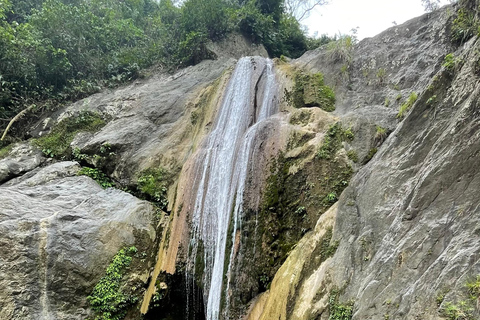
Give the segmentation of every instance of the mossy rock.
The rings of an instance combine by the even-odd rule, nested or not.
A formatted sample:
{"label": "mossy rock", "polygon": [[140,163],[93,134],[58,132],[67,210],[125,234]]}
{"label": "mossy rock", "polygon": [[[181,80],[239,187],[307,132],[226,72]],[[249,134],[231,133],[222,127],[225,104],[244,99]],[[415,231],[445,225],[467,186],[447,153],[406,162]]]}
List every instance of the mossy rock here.
{"label": "mossy rock", "polygon": [[67,118],[61,121],[52,129],[50,133],[45,136],[38,138],[34,142],[42,151],[46,156],[63,160],[68,160],[72,158],[72,150],[70,145],[77,133],[82,132],[95,132],[101,129],[106,123],[98,113],[87,111],[83,111],[78,115]]}
{"label": "mossy rock", "polygon": [[305,72],[299,72],[295,74],[294,85],[291,92],[286,92],[287,98],[296,108],[309,107],[319,107],[324,110],[330,112],[335,110],[335,93],[330,87],[324,84],[324,78],[321,72],[313,74]]}

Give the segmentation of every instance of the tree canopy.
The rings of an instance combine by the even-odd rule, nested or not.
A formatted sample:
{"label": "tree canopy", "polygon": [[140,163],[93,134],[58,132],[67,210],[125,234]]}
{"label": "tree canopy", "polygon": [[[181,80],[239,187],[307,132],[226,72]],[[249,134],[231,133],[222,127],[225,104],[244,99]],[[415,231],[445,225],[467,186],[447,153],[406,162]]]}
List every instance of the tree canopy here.
{"label": "tree canopy", "polygon": [[9,120],[22,109],[33,104],[49,101],[51,106],[63,101],[75,100],[95,92],[105,86],[111,86],[136,78],[140,70],[156,64],[172,69],[197,63],[210,56],[206,46],[207,41],[218,41],[232,32],[240,32],[255,42],[264,44],[271,57],[283,55],[296,58],[317,42],[309,40],[296,18],[286,10],[284,0],[186,0],[179,6],[175,6],[171,0],[67,0],[0,0],[0,128],[4,128]]}

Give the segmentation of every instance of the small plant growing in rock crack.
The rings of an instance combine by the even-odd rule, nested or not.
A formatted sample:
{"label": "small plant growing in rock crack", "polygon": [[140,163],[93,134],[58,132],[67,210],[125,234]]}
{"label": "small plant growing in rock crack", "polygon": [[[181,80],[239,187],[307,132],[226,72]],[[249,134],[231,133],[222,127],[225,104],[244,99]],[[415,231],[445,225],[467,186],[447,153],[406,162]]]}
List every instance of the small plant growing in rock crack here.
{"label": "small plant growing in rock crack", "polygon": [[378,84],[381,85],[381,84],[385,83],[386,77],[386,69],[384,68],[379,68],[376,73],[377,81],[378,79]]}
{"label": "small plant growing in rock crack", "polygon": [[108,176],[98,169],[96,168],[83,167],[77,174],[78,175],[84,175],[89,177],[96,181],[97,183],[105,189],[110,187],[114,187],[114,184]]}
{"label": "small plant growing in rock crack", "polygon": [[414,92],[412,92],[409,97],[400,107],[400,109],[396,117],[401,119],[401,118],[405,117],[406,113],[410,110],[417,99],[418,95]]}
{"label": "small plant growing in rock crack", "polygon": [[454,71],[457,66],[461,61],[462,60],[458,58],[452,53],[450,53],[446,55],[442,64],[443,67],[447,70],[451,72],[452,71]]}
{"label": "small plant growing in rock crack", "polygon": [[338,290],[335,289],[330,292],[329,301],[329,320],[351,320],[353,316],[353,302],[351,301],[345,303],[344,305],[339,302],[339,294],[340,294]]}
{"label": "small plant growing in rock crack", "polygon": [[349,35],[340,35],[338,40],[329,43],[327,48],[329,57],[334,61],[340,61],[348,64],[349,66],[352,62],[353,58],[353,50],[355,42],[355,38]]}
{"label": "small plant growing in rock crack", "polygon": [[476,17],[475,18],[475,13],[471,10],[463,8],[458,11],[456,19],[453,21],[451,29],[451,36],[452,40],[460,44],[462,44],[468,40],[478,32],[479,24]]}
{"label": "small plant growing in rock crack", "polygon": [[95,313],[96,313],[95,320],[120,320],[124,318],[127,312],[127,308],[136,302],[139,299],[126,293],[125,293],[121,286],[122,281],[132,261],[132,256],[137,252],[137,248],[133,246],[131,247],[122,249],[113,257],[112,261],[106,270],[105,276],[100,279],[100,280],[94,288],[91,295],[87,296],[87,300]]}
{"label": "small plant growing in rock crack", "polygon": [[368,163],[373,157],[377,152],[377,148],[371,148],[368,153],[366,157],[365,156],[364,164]]}

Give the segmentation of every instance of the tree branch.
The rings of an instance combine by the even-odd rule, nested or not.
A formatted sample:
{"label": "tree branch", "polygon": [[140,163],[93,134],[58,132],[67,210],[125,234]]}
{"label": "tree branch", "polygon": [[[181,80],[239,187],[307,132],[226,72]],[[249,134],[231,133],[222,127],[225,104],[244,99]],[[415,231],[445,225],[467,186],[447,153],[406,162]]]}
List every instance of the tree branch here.
{"label": "tree branch", "polygon": [[5,138],[9,130],[13,124],[28,112],[33,109],[37,105],[33,104],[31,105],[17,114],[14,118],[11,119],[4,132],[1,138],[0,137],[0,141],[3,141]]}

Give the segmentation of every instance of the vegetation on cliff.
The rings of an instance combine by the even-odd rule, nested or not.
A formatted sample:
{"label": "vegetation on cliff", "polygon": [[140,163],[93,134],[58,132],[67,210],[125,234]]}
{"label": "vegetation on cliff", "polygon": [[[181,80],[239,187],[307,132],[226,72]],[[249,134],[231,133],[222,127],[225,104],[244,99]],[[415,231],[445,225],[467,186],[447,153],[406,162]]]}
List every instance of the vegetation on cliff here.
{"label": "vegetation on cliff", "polygon": [[298,57],[308,49],[321,44],[329,39],[308,39],[297,20],[285,10],[283,0],[251,0],[245,1],[207,0],[188,0],[177,6],[170,0],[130,0],[126,1],[104,0],[46,0],[42,1],[24,0],[0,0],[0,128],[4,129],[9,121],[21,110],[30,107],[29,112],[49,110],[61,103],[79,99],[99,91],[102,87],[111,86],[134,79],[140,75],[141,70],[156,64],[171,70],[196,63],[214,56],[206,47],[207,42],[220,40],[232,32],[241,32],[254,42],[264,44],[270,55]]}

